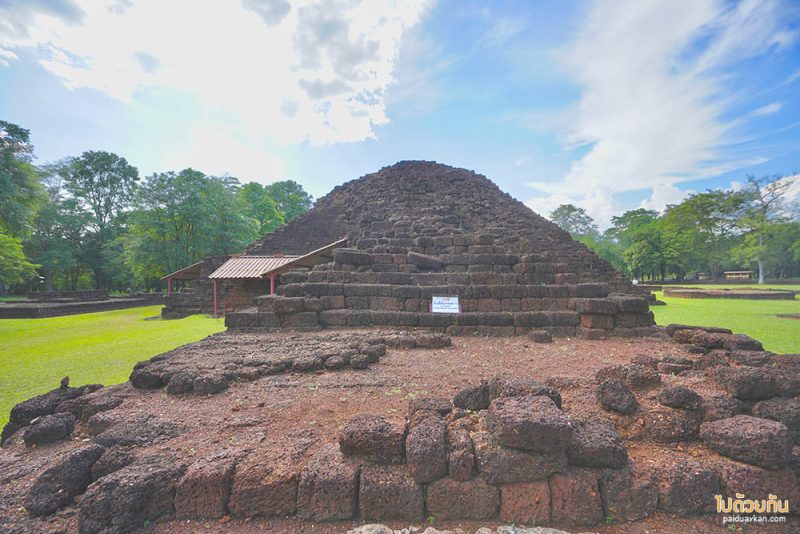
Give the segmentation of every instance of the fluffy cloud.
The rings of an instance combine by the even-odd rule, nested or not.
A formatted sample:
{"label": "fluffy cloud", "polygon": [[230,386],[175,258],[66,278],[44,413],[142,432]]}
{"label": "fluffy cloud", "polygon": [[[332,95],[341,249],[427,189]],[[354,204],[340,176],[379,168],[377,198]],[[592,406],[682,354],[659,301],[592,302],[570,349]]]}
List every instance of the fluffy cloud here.
{"label": "fluffy cloud", "polygon": [[66,88],[94,88],[122,101],[136,101],[142,90],[162,89],[195,97],[206,115],[238,120],[236,131],[254,143],[293,144],[308,141],[315,144],[359,141],[375,136],[375,126],[388,122],[384,101],[404,33],[419,21],[428,8],[429,0],[294,0],[221,0],[213,2],[186,0],[86,0],[78,5],[70,0],[14,0],[0,4],[0,65],[14,61],[21,49],[37,55],[42,66],[63,81]]}
{"label": "fluffy cloud", "polygon": [[[712,0],[677,2],[631,2],[604,0],[595,2],[575,40],[561,55],[564,68],[582,90],[579,101],[564,120],[568,126],[561,131],[566,146],[581,154],[558,182],[536,182],[529,184],[541,194],[529,204],[539,206],[558,196],[583,206],[603,225],[610,210],[614,193],[652,189],[653,196],[648,202],[655,206],[665,194],[677,198],[675,184],[709,177],[763,160],[739,154],[734,150],[736,119],[726,118],[732,103],[727,69],[735,63],[789,44],[796,36],[782,29],[778,1],[745,0],[734,5]],[[774,106],[761,109],[761,114],[777,111]]]}
{"label": "fluffy cloud", "polygon": [[669,205],[678,203],[697,191],[691,190],[683,190],[679,189],[672,184],[660,184],[652,187],[652,194],[650,198],[644,200],[640,205],[641,208],[655,210],[661,212]]}

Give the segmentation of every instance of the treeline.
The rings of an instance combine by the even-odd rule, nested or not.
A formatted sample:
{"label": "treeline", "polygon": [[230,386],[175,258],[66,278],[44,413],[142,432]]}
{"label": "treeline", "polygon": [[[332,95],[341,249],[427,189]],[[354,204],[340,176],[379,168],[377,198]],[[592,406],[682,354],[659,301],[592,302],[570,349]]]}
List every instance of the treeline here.
{"label": "treeline", "polygon": [[800,207],[797,202],[788,202],[787,195],[797,182],[797,176],[773,176],[761,177],[747,176],[747,185],[738,191],[717,189],[691,195],[679,204],[668,206],[663,213],[645,209],[631,210],[612,218],[612,226],[601,233],[595,223],[585,210],[570,204],[561,205],[550,214],[551,220],[630,277],[642,280],[695,279],[701,274],[716,280],[722,278],[725,271],[753,271],[761,284],[768,278],[777,279],[800,277]]}
{"label": "treeline", "polygon": [[99,151],[91,151],[55,163],[35,166],[28,130],[0,120],[0,289],[11,287],[21,292],[32,289],[70,289],[101,288],[143,291],[163,288],[161,277],[208,256],[240,252],[250,242],[299,216],[311,207],[313,200],[298,183],[288,180],[264,186],[257,183],[240,184],[236,178],[209,176],[193,169],[159,173],[141,179],[138,169],[116,154]]}

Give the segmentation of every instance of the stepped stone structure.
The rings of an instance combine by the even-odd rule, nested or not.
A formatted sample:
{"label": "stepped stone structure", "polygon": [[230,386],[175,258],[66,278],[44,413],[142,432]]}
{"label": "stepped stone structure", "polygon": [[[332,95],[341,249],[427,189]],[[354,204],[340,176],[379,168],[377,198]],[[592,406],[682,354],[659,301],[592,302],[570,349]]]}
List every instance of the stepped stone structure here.
{"label": "stepped stone structure", "polygon": [[[434,328],[452,334],[516,335],[543,329],[554,335],[602,338],[610,334],[631,336],[648,334],[654,322],[645,297],[607,263],[555,225],[505,193],[483,175],[431,162],[409,161],[396,164],[338,187],[318,201],[308,213],[249,246],[244,255],[303,254],[347,236],[347,246],[334,251],[333,262],[314,267],[311,271],[283,273],[276,294],[255,297],[254,307],[226,314],[228,328],[248,331],[276,328],[311,329],[323,327],[359,327],[375,325]],[[431,303],[434,296],[458,296],[459,313],[432,313]]]}

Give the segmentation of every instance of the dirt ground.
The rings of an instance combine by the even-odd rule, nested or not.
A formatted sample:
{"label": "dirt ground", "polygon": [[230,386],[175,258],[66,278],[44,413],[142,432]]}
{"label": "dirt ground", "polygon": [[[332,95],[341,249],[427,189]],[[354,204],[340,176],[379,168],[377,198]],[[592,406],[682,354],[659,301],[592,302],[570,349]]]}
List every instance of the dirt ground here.
{"label": "dirt ground", "polygon": [[[205,397],[168,395],[164,389],[137,390],[128,383],[110,388],[126,400],[110,413],[127,419],[148,414],[184,425],[189,430],[176,438],[136,450],[139,457],[161,452],[189,460],[220,451],[244,451],[303,438],[318,443],[334,442],[344,423],[355,414],[370,413],[401,421],[406,415],[409,400],[425,396],[452,397],[463,387],[502,373],[545,381],[561,390],[564,412],[577,419],[601,411],[593,395],[594,374],[601,368],[620,363],[629,363],[634,356],[687,356],[684,347],[670,340],[653,338],[604,340],[556,339],[552,344],[536,344],[525,338],[455,337],[452,347],[437,349],[391,349],[377,362],[362,370],[344,369],[280,374],[232,384],[226,391]],[[0,450],[0,515],[6,518],[0,527],[11,532],[77,532],[77,508],[72,506],[42,520],[31,520],[20,503],[36,472],[57,452],[77,447],[89,439],[80,425],[70,441],[29,449],[18,443]],[[145,530],[166,533],[220,532],[327,533],[347,532],[356,522],[343,522],[314,525],[293,520],[225,520],[203,521],[171,521],[150,526]],[[720,518],[678,519],[657,514],[641,522],[623,525],[610,524],[587,531],[619,534],[728,533],[733,531],[722,526]],[[260,345],[274,347],[282,341],[299,341],[295,334],[241,334],[240,344],[234,335],[225,335],[216,358],[230,358],[231,352],[246,346],[250,356],[258,355]],[[708,455],[701,444],[661,446],[629,444],[629,456],[662,463],[674,455]],[[713,386],[698,378],[662,376],[662,381],[690,385],[703,395],[716,393]],[[789,524],[772,527],[746,527],[735,532],[800,532],[800,525],[794,517]],[[483,526],[495,527],[502,523],[472,522],[435,522],[436,529],[461,528],[468,532]],[[214,366],[214,357],[200,361],[202,352],[188,345],[181,359],[193,356],[198,366]],[[329,334],[303,334],[321,342]],[[640,397],[643,406],[653,401],[653,394]],[[389,523],[395,529],[409,525]]]}

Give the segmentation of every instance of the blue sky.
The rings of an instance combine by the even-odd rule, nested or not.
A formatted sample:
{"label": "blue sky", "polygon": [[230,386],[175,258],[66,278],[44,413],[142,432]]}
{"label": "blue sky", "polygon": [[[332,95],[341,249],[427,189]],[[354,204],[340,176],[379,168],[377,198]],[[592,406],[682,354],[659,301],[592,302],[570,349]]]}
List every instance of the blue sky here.
{"label": "blue sky", "polygon": [[122,154],[145,174],[191,166],[210,174],[231,174],[244,182],[295,179],[318,197],[334,186],[403,159],[429,159],[478,171],[543,215],[565,201],[585,207],[604,227],[612,215],[640,206],[660,209],[694,191],[717,187],[738,187],[747,174],[794,174],[800,171],[800,4],[787,0],[540,1],[474,2],[459,0],[301,0],[221,0],[214,2],[139,0],[0,0],[0,118],[30,128],[39,163],[100,149]]}

